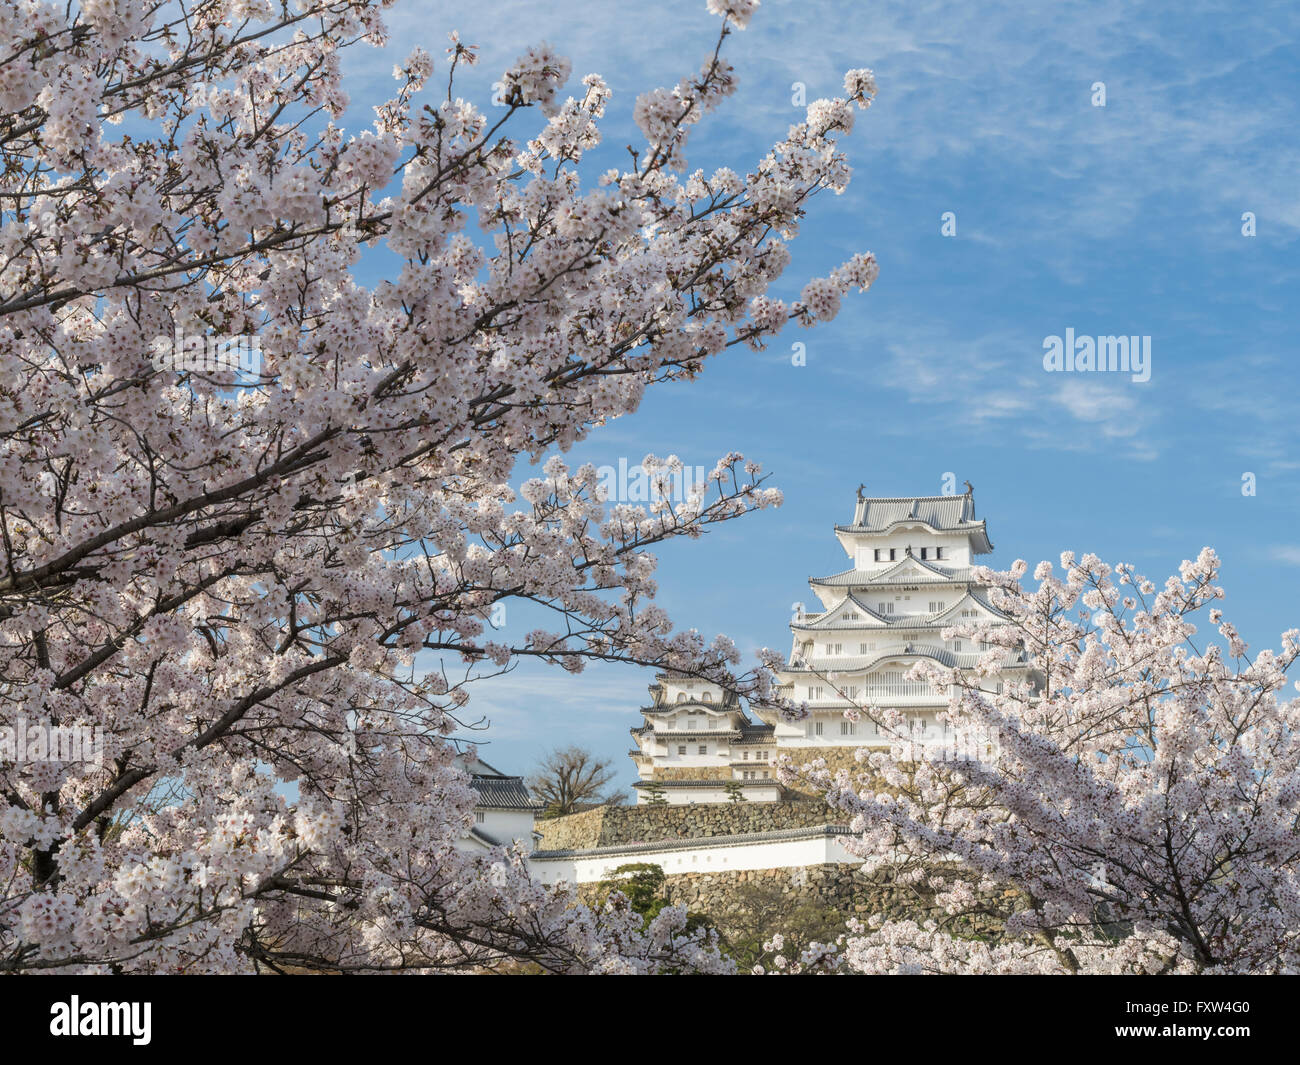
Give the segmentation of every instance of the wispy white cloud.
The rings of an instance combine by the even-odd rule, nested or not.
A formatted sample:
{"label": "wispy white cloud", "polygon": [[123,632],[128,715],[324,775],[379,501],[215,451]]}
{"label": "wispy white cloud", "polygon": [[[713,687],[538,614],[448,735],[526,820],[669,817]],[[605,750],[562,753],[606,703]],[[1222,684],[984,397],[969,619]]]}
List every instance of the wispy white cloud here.
{"label": "wispy white cloud", "polygon": [[1300,567],[1300,545],[1284,545],[1273,547],[1269,553],[1272,559],[1287,565]]}

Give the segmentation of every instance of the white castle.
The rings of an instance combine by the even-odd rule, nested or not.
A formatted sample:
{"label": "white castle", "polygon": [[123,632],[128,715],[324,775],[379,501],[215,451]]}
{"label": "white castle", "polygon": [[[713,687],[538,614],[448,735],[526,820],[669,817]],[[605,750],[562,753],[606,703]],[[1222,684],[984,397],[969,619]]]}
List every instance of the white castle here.
{"label": "white castle", "polygon": [[[947,627],[1004,621],[973,577],[976,557],[993,551],[984,520],[976,518],[972,488],[968,481],[966,494],[910,497],[867,497],[860,486],[852,523],[835,527],[836,536],[852,563],[845,571],[809,580],[823,610],[797,613],[791,622],[792,650],[779,678],[779,693],[797,704],[806,704],[807,718],[791,723],[774,710],[754,707],[755,723],[735,698],[709,682],[663,675],[650,688],[652,704],[642,709],[644,724],[631,730],[637,748],[629,752],[642,778],[635,784],[639,802],[699,803],[731,800],[772,801],[785,797],[773,764],[780,753],[844,764],[856,747],[888,747],[900,738],[866,712],[856,722],[844,714],[850,707],[889,708],[901,713],[907,742],[966,753],[983,738],[960,736],[938,717],[948,702],[925,681],[906,678],[917,661],[928,658],[947,667],[973,668],[987,648],[966,639],[941,637]],[[1001,675],[1009,679],[1026,676],[1024,656],[1011,655],[1003,662]],[[990,690],[1002,691],[1002,679],[983,683]]]}

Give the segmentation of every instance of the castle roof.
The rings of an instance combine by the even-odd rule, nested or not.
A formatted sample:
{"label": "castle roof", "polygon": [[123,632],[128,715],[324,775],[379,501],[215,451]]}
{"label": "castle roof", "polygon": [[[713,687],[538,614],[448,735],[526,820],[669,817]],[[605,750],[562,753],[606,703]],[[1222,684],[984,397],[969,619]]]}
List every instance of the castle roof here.
{"label": "castle roof", "polygon": [[748,787],[769,787],[781,788],[779,781],[774,778],[739,780],[732,778],[724,779],[676,780],[640,780],[633,783],[632,788],[640,790],[660,787],[669,789],[713,787],[722,790],[733,783]]}
{"label": "castle roof", "polygon": [[470,785],[478,795],[477,806],[499,809],[533,810],[541,808],[539,804],[533,800],[521,777],[510,777],[499,775],[476,775],[471,776]]}
{"label": "castle roof", "polygon": [[935,532],[955,532],[970,535],[973,553],[980,554],[992,552],[984,521],[975,517],[973,495],[970,491],[960,496],[952,495],[899,497],[860,497],[857,501],[852,525],[836,525],[836,533],[872,535],[886,534],[901,525],[920,524]]}
{"label": "castle roof", "polygon": [[[850,630],[876,630],[886,627],[897,630],[950,628],[958,617],[959,609],[973,602],[997,619],[1006,620],[1007,616],[996,608],[973,586],[967,586],[960,597],[940,610],[934,612],[907,614],[882,614],[869,606],[851,592],[842,602],[832,609],[821,613],[805,613],[803,622],[793,622],[789,625],[792,631],[836,632]],[[865,616],[860,619],[845,619],[850,604]]]}
{"label": "castle roof", "polygon": [[869,583],[885,583],[893,581],[911,581],[936,577],[944,581],[953,582],[968,580],[968,570],[959,571],[955,568],[942,566],[927,560],[920,559],[913,554],[906,557],[895,564],[871,576]]}

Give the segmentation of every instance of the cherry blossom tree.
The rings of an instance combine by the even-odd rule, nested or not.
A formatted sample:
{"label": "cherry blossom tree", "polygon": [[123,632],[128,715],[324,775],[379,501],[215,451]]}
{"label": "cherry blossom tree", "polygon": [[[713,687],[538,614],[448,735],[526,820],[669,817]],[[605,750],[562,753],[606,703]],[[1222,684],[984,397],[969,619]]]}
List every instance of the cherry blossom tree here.
{"label": "cherry blossom tree", "polygon": [[[869,754],[861,773],[814,767],[808,774],[852,821],[850,848],[870,870],[881,870],[938,903],[941,919],[857,923],[839,944],[820,944],[776,966],[784,971],[1130,973],[1268,973],[1300,970],[1300,700],[1283,698],[1287,670],[1300,654],[1300,630],[1282,634],[1282,651],[1251,655],[1214,603],[1222,598],[1217,557],[1208,547],[1159,590],[1127,565],[1107,566],[1094,556],[1061,555],[1061,575],[1046,561],[1035,569],[1036,589],[1022,586],[1026,564],[1018,561],[1010,572],[975,571],[1004,620],[952,627],[944,637],[965,636],[989,648],[976,669],[914,668],[950,697],[947,721],[960,732],[986,739],[970,757],[944,759],[909,743],[896,713],[864,707],[896,732],[894,750]],[[1006,934],[994,943],[961,933],[964,918],[1003,914]],[[1010,658],[1028,662],[1027,680],[997,690],[989,683]],[[1223,642],[1202,642],[1194,617],[1204,612]]]}
{"label": "cherry blossom tree", "polygon": [[[472,822],[473,795],[445,737],[457,729],[472,677],[533,657],[578,673],[588,660],[616,660],[694,673],[762,694],[765,671],[739,674],[733,644],[675,629],[655,602],[653,545],[780,502],[752,462],[727,454],[691,498],[628,507],[602,499],[595,471],[554,458],[606,421],[635,410],[648,385],[696,377],[710,356],[833,317],[843,294],[872,284],[875,260],[860,254],[786,303],[770,295],[811,198],[850,180],[838,142],[875,93],[870,71],[850,71],[842,99],[818,101],[749,172],[687,170],[687,135],[737,87],[721,45],[751,18],[758,0],[708,0],[723,29],[699,71],[634,103],[643,143],[619,166],[584,175],[611,93],[595,74],[566,96],[570,62],[542,44],[505,71],[498,107],[478,107],[456,94],[457,76],[479,56],[454,34],[444,59],[417,48],[395,69],[396,89],[361,132],[344,128],[343,49],[387,42],[381,4],[370,0],[83,0],[78,6],[19,0],[0,11],[0,440],[0,726],[102,729],[103,761],[0,761],[0,969],[141,972],[452,969],[518,958],[557,972],[723,968],[716,948],[671,907],[646,926],[617,895],[598,913],[531,882],[517,853],[468,858],[455,847]],[[496,607],[511,600],[550,615],[555,623],[506,637],[486,625]],[[235,338],[252,357],[235,367],[194,357],[192,339]],[[547,457],[542,474],[512,489],[517,460]],[[647,469],[670,478],[677,460],[648,457]]]}

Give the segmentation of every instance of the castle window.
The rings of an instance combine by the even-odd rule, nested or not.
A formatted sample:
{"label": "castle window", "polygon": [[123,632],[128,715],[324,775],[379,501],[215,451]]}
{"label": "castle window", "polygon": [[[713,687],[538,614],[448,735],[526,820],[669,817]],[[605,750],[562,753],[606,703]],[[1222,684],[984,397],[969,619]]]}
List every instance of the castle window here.
{"label": "castle window", "polygon": [[746,751],[742,753],[742,759],[744,760],[748,760],[749,758],[749,753],[750,752]]}
{"label": "castle window", "polygon": [[937,547],[933,550],[935,551],[934,557],[936,560],[940,560],[944,557],[943,553],[944,549],[941,547]]}
{"label": "castle window", "polygon": [[823,731],[824,723],[821,721],[817,721],[815,724],[815,735],[819,736],[823,735]]}
{"label": "castle window", "polygon": [[708,703],[712,703],[712,694],[707,691],[702,694],[702,701]]}
{"label": "castle window", "polygon": [[698,746],[698,755],[708,755],[708,748],[706,744],[702,744]]}
{"label": "castle window", "polygon": [[684,756],[687,749],[685,745],[679,745],[677,748],[677,752],[679,756]]}
{"label": "castle window", "polygon": [[477,811],[475,815],[476,824],[477,823],[481,824],[485,822],[485,814],[481,811]]}
{"label": "castle window", "polygon": [[683,692],[679,692],[675,701],[679,703],[686,701],[686,694]]}

